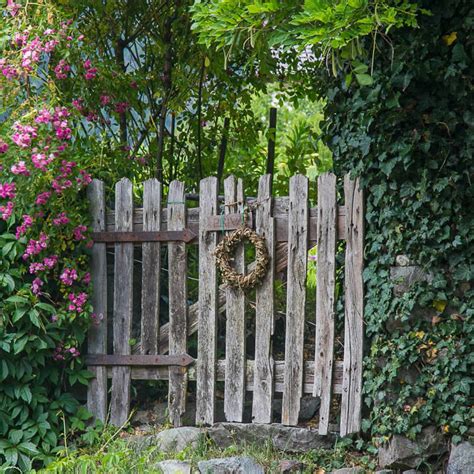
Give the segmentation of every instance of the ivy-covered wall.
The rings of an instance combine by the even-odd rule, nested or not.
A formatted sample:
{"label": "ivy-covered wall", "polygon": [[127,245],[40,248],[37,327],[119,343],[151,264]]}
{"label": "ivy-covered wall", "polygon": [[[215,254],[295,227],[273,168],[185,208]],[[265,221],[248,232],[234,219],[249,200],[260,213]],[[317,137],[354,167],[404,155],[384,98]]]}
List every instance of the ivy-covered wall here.
{"label": "ivy-covered wall", "polygon": [[[474,299],[474,206],[473,63],[474,44],[472,34],[474,19],[473,3],[468,0],[441,0],[436,2],[421,2],[432,14],[420,16],[420,28],[390,32],[390,38],[377,36],[374,58],[373,84],[369,86],[346,85],[343,73],[339,85],[330,89],[327,108],[326,140],[334,155],[335,166],[340,174],[349,170],[361,176],[366,192],[366,316],[367,352],[365,362],[364,397],[367,408],[363,428],[379,443],[395,432],[414,437],[426,425],[436,425],[456,442],[467,434],[472,412],[469,401],[471,383]],[[408,255],[428,276],[428,281],[420,281],[403,294],[393,292],[394,281],[389,276],[398,254]],[[372,43],[367,41],[367,51],[372,51]]]}

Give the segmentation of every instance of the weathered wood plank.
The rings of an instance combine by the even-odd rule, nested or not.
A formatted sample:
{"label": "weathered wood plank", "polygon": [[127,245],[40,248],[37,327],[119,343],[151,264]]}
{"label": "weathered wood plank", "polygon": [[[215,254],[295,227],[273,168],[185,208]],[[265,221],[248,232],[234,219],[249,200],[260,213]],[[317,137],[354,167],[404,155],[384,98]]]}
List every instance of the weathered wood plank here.
{"label": "weathered wood plank", "polygon": [[282,407],[282,425],[297,425],[300,407],[300,401],[303,391],[303,360],[306,282],[308,231],[308,179],[301,175],[295,175],[290,180],[290,194],[288,222],[288,268],[286,318],[285,353],[285,374]]}
{"label": "weathered wood plank", "polygon": [[[187,314],[188,310],[187,299],[187,252],[185,243],[172,242],[168,244],[169,292],[169,314],[170,320],[169,343],[169,355],[187,353]],[[186,368],[170,367],[169,372],[170,381],[169,386],[169,415],[171,423],[176,427],[181,426],[186,407],[187,377]],[[174,181],[170,185],[168,199],[168,226],[170,230],[180,230],[186,228],[186,211],[184,182]]]}
{"label": "weathered wood plank", "polygon": [[[134,249],[131,243],[115,244],[114,293],[114,320],[113,343],[114,354],[130,355],[130,345],[133,299],[133,259]],[[112,372],[111,407],[111,423],[116,426],[120,426],[126,422],[129,414],[131,373],[129,367],[113,367]],[[116,184],[115,208],[116,212],[116,231],[133,231],[132,219],[133,215],[133,207],[132,184],[129,180],[124,178]]]}
{"label": "weathered wood plank", "polygon": [[[215,412],[216,357],[218,298],[217,271],[214,252],[216,248],[217,236],[216,232],[206,232],[202,226],[199,232],[199,310],[197,379],[196,424],[213,425]],[[200,187],[200,218],[204,219],[208,216],[217,214],[218,200],[218,181],[214,176],[201,180]]]}
{"label": "weathered wood plank", "polygon": [[274,282],[275,250],[274,221],[271,215],[272,208],[271,185],[272,176],[267,174],[259,179],[258,204],[256,211],[256,232],[265,237],[270,258],[269,269],[262,283],[256,290],[255,352],[254,375],[254,387],[252,413],[253,423],[272,423],[272,402],[273,394],[274,362],[272,354],[272,338],[274,330]]}
{"label": "weathered wood plank", "polygon": [[318,178],[318,219],[317,272],[316,307],[315,365],[315,376],[314,395],[321,398],[319,414],[319,433],[324,436],[328,432],[331,401],[331,392],[334,351],[334,331],[335,277],[336,247],[336,216],[337,212],[336,193],[336,176],[331,173],[325,173]]}
{"label": "weathered wood plank", "polygon": [[[142,246],[142,299],[141,306],[142,310],[141,321],[141,354],[158,354],[159,316],[160,286],[161,248],[161,244],[154,242],[145,242]],[[151,179],[144,182],[143,197],[143,223],[144,231],[160,231],[161,206],[161,183],[156,179]]]}
{"label": "weathered wood plank", "polygon": [[[88,334],[88,353],[93,354],[106,354],[107,350],[107,273],[106,250],[105,244],[93,244],[91,262],[92,300],[93,311],[96,315],[95,324],[90,327]],[[105,422],[107,417],[107,367],[90,367],[89,370],[94,374],[94,378],[89,381],[87,399],[87,409],[98,419]],[[97,232],[103,231],[106,227],[105,216],[105,199],[104,182],[94,179],[88,188],[88,196],[90,204],[91,225],[92,231]]]}
{"label": "weathered wood plank", "polygon": [[[280,243],[276,245],[275,262],[275,272],[281,272],[287,267],[287,243]],[[188,336],[194,334],[198,328],[198,313],[199,303],[197,302],[189,306],[188,317]],[[169,330],[169,323],[165,323],[160,327],[159,344],[159,353],[164,354],[168,352]],[[218,301],[219,313],[223,313],[225,310],[225,303],[226,299],[225,292],[225,285],[220,285],[218,292]],[[248,266],[248,271],[252,271],[255,267],[253,262]]]}
{"label": "weathered wood plank", "polygon": [[[139,380],[169,380],[169,373],[167,367],[155,367],[151,368],[141,367],[132,367],[132,378]],[[284,386],[284,379],[285,361],[277,359],[274,363],[274,392],[279,393],[283,392]],[[305,394],[312,394],[314,385],[314,361],[307,361],[305,364],[303,390]],[[342,385],[343,361],[335,361],[334,366],[333,385],[332,389],[334,394],[341,394],[342,390]],[[254,391],[254,361],[247,359],[246,370],[246,391]],[[218,360],[216,364],[216,380],[221,382],[225,380],[225,360]],[[195,366],[191,365],[188,369],[188,379],[195,382],[197,372]],[[109,369],[109,378],[112,371]]]}
{"label": "weathered wood plank", "polygon": [[[274,197],[273,211],[276,242],[288,242],[288,197]],[[199,208],[192,208],[187,210],[187,226],[195,234],[199,234]],[[317,208],[311,208],[309,211],[309,242],[315,244],[317,240]],[[338,206],[337,215],[337,237],[340,241],[345,239],[345,206]],[[241,222],[240,215],[229,215],[225,217],[225,230],[230,230],[239,227]],[[143,230],[143,209],[137,208],[134,215],[134,227],[137,232]],[[220,216],[215,216],[206,221],[206,225],[210,225],[214,230],[219,231],[222,229],[222,220]],[[114,213],[112,210],[107,213],[107,231],[113,231]],[[162,231],[167,230],[167,212],[165,208],[162,212],[161,225]],[[249,215],[249,223],[253,224],[251,217]],[[192,242],[197,244],[197,238]]]}
{"label": "weathered wood plank", "polygon": [[343,385],[341,407],[341,426],[340,430],[342,436],[359,431],[361,422],[363,338],[364,295],[363,286],[363,256],[364,234],[363,193],[360,187],[359,179],[353,180],[346,174],[344,181],[344,191],[346,211],[346,233],[347,237],[345,261],[345,313]]}
{"label": "weathered wood plank", "polygon": [[[245,297],[242,290],[229,287],[226,291],[226,365],[224,401],[224,412],[227,421],[242,422],[245,397],[245,364],[246,356],[245,341],[246,337],[245,310]],[[239,211],[243,212],[243,205],[244,201],[242,180],[237,181],[234,176],[229,176],[224,182],[225,214],[235,213]],[[242,245],[234,252],[234,268],[241,273],[245,273],[244,246]],[[241,203],[240,207],[237,203]]]}

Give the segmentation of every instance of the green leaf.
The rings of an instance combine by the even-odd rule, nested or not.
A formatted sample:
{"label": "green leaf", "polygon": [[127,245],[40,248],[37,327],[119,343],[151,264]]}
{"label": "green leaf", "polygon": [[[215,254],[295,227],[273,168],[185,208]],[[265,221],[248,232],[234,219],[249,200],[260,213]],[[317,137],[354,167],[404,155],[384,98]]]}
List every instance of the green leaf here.
{"label": "green leaf", "polygon": [[9,297],[5,300],[6,302],[17,303],[29,303],[28,299],[24,297],[16,295]]}
{"label": "green leaf", "polygon": [[39,454],[39,451],[36,445],[31,442],[23,442],[25,443],[21,443],[18,447],[19,450],[26,453],[30,455],[35,455]]}
{"label": "green leaf", "polygon": [[11,430],[8,437],[12,444],[17,445],[20,441],[22,439],[23,435],[24,434],[22,430]]}
{"label": "green leaf", "polygon": [[32,323],[33,324],[37,327],[39,328],[41,327],[38,310],[34,309],[29,312],[29,318]]}
{"label": "green leaf", "polygon": [[356,79],[360,86],[368,86],[372,85],[374,81],[373,80],[372,76],[368,74],[356,74]]}
{"label": "green leaf", "polygon": [[25,314],[28,310],[28,308],[17,308],[14,313],[12,321],[14,323],[18,322]]}

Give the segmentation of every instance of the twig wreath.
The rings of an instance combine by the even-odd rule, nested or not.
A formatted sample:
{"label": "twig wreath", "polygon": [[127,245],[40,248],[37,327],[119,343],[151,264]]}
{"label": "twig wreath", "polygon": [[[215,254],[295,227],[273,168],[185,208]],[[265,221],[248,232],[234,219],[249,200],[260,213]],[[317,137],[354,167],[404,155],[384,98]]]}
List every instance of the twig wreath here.
{"label": "twig wreath", "polygon": [[[232,288],[237,288],[244,291],[254,288],[259,285],[267,272],[269,261],[269,256],[264,236],[259,235],[249,227],[242,226],[224,237],[217,247],[215,253],[217,266],[225,283]],[[246,274],[240,274],[232,267],[231,263],[233,254],[239,244],[245,241],[251,243],[255,248],[256,253],[254,270]]]}

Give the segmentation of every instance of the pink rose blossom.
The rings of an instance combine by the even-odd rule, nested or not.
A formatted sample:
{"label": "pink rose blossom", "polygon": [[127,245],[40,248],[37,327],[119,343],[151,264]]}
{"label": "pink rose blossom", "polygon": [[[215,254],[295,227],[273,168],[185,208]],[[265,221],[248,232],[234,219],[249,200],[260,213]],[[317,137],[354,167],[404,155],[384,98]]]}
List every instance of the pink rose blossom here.
{"label": "pink rose blossom", "polygon": [[35,122],[38,123],[49,123],[51,122],[53,118],[50,112],[50,111],[45,108],[43,108],[38,112],[38,116],[35,118]]}
{"label": "pink rose blossom", "polygon": [[78,225],[73,231],[73,236],[76,241],[85,240],[86,238],[83,234],[87,229],[87,227],[83,225]]}
{"label": "pink rose blossom", "polygon": [[7,199],[11,199],[15,198],[16,194],[16,187],[15,183],[0,183],[0,198]]}
{"label": "pink rose blossom", "polygon": [[23,221],[22,224],[17,227],[16,232],[16,238],[18,239],[23,235],[26,233],[27,229],[31,227],[33,223],[33,219],[30,215],[26,214],[22,217]]}
{"label": "pink rose blossom", "polygon": [[53,219],[53,224],[56,226],[65,225],[69,223],[70,221],[65,212],[59,213],[57,217]]}
{"label": "pink rose blossom", "polygon": [[54,155],[50,154],[48,158],[44,153],[33,153],[31,157],[33,163],[35,167],[43,171],[47,171],[47,167],[54,159]]}
{"label": "pink rose blossom", "polygon": [[11,172],[16,175],[21,175],[28,176],[31,174],[30,173],[26,167],[26,165],[24,161],[20,161],[17,163],[11,166]]}
{"label": "pink rose blossom", "polygon": [[38,295],[42,294],[41,293],[41,287],[43,286],[43,282],[41,279],[37,278],[35,278],[32,283],[32,286],[31,286],[33,294]]}
{"label": "pink rose blossom", "polygon": [[67,286],[71,286],[78,278],[77,270],[69,268],[65,268],[59,278],[62,283]]}
{"label": "pink rose blossom", "polygon": [[122,114],[126,112],[130,107],[130,104],[127,102],[119,102],[115,104],[115,111],[120,114]]}
{"label": "pink rose blossom", "polygon": [[105,106],[109,104],[111,100],[111,97],[108,95],[101,95],[100,98],[100,104],[103,106]]}
{"label": "pink rose blossom", "polygon": [[14,205],[12,201],[8,201],[5,206],[0,206],[0,214],[2,219],[6,221],[12,215],[14,207]]}
{"label": "pink rose blossom", "polygon": [[43,250],[47,248],[47,244],[48,238],[44,232],[41,232],[39,240],[30,239],[28,243],[24,254],[22,258],[26,260],[33,255],[37,255]]}
{"label": "pink rose blossom", "polygon": [[68,308],[69,311],[76,311],[80,314],[83,310],[83,307],[87,301],[88,297],[87,293],[82,292],[78,294],[72,293],[71,292],[68,296],[69,303]]}
{"label": "pink rose blossom", "polygon": [[9,147],[7,143],[0,139],[0,153],[2,154],[7,152]]}
{"label": "pink rose blossom", "polygon": [[82,98],[77,98],[79,99],[74,99],[72,100],[72,104],[75,109],[79,111],[82,111],[84,108],[82,104],[83,100]]}
{"label": "pink rose blossom", "polygon": [[43,263],[39,262],[34,262],[30,264],[29,269],[29,273],[31,274],[35,274],[41,271],[45,271],[45,267]]}
{"label": "pink rose blossom", "polygon": [[44,266],[50,269],[54,267],[57,264],[58,260],[58,256],[54,255],[53,255],[49,257],[45,257],[43,260],[43,264],[46,265]]}
{"label": "pink rose blossom", "polygon": [[74,347],[73,347],[69,349],[70,354],[75,358],[80,356],[80,353],[78,349]]}
{"label": "pink rose blossom", "polygon": [[18,72],[16,68],[12,66],[7,64],[5,58],[0,58],[0,68],[2,73],[6,78],[8,80],[12,80],[18,77]]}
{"label": "pink rose blossom", "polygon": [[35,203],[37,205],[42,205],[46,204],[49,199],[51,195],[51,192],[43,192],[39,194],[38,195],[36,198]]}
{"label": "pink rose blossom", "polygon": [[12,141],[17,145],[22,148],[26,148],[30,146],[32,139],[37,138],[37,128],[29,125],[22,125],[16,121],[12,128],[16,131],[12,136]]}
{"label": "pink rose blossom", "polygon": [[21,7],[21,5],[14,2],[14,0],[7,0],[7,7],[6,7],[12,17],[16,16],[16,15]]}
{"label": "pink rose blossom", "polygon": [[58,79],[62,80],[67,78],[69,73],[71,69],[71,66],[63,59],[61,59],[54,69],[55,74],[57,78]]}
{"label": "pink rose blossom", "polygon": [[22,51],[22,67],[30,71],[32,70],[32,64],[36,63],[39,61],[42,48],[41,40],[37,37],[29,43],[25,45]]}

